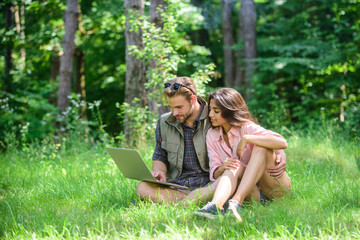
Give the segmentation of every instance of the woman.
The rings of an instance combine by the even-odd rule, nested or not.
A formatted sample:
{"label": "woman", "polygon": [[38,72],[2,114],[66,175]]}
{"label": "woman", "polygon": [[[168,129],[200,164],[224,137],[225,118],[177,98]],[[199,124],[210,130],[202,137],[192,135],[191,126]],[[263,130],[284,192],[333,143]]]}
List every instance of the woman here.
{"label": "woman", "polygon": [[[209,116],[213,127],[207,133],[206,140],[208,153],[210,161],[210,179],[213,181],[220,177],[212,201],[207,203],[204,207],[193,214],[213,219],[218,213],[227,214],[232,214],[240,221],[242,220],[239,213],[242,202],[246,199],[252,199],[257,201],[278,198],[290,192],[291,186],[290,180],[286,172],[281,177],[277,178],[272,177],[266,170],[274,166],[275,150],[280,149],[285,149],[287,146],[285,139],[279,134],[266,129],[256,124],[249,111],[247,105],[240,94],[236,90],[229,88],[224,88],[211,93],[209,97]],[[224,204],[230,198],[227,209],[223,209]]]}

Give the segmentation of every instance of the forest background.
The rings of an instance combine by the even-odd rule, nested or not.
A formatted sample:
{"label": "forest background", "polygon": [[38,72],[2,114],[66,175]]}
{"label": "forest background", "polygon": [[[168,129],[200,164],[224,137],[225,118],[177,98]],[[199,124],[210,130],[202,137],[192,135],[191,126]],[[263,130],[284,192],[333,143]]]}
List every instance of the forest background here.
{"label": "forest background", "polygon": [[[0,2],[0,193],[0,238],[9,239],[100,239],[330,239],[360,239],[360,144],[359,140],[360,128],[360,0],[160,0],[105,0],[101,1],[81,0],[5,0]],[[137,181],[124,178],[105,150],[105,146],[129,147],[137,148],[150,167],[154,144],[154,128],[159,114],[167,110],[160,93],[166,82],[174,76],[190,76],[196,81],[200,95],[206,99],[209,92],[222,87],[232,87],[241,92],[259,123],[265,127],[280,133],[287,139],[287,171],[291,179],[293,188],[290,194],[265,206],[251,202],[242,209],[243,223],[238,223],[228,219],[209,221],[193,217],[193,213],[200,205],[156,204],[144,201],[135,206],[128,203],[137,198],[135,192]]]}
{"label": "forest background", "polygon": [[[360,99],[360,5],[358,0],[274,1],[228,1],[205,0],[171,1],[75,1],[74,38],[66,39],[64,19],[72,12],[65,12],[70,1],[53,0],[45,1],[6,1],[1,2],[0,35],[0,69],[2,73],[0,84],[0,143],[3,150],[17,142],[29,142],[51,136],[56,139],[63,133],[75,130],[79,133],[86,133],[92,142],[104,134],[110,138],[116,137],[120,141],[127,140],[126,134],[131,134],[136,141],[128,141],[128,146],[152,136],[158,112],[163,112],[159,95],[164,83],[173,76],[191,76],[197,81],[202,96],[219,87],[234,87],[244,95],[252,112],[264,126],[298,126],[302,128],[325,121],[329,121],[342,128],[348,136],[359,137],[360,121],[359,103]],[[62,82],[67,82],[67,92],[61,92]],[[62,56],[65,62],[61,65]]]}

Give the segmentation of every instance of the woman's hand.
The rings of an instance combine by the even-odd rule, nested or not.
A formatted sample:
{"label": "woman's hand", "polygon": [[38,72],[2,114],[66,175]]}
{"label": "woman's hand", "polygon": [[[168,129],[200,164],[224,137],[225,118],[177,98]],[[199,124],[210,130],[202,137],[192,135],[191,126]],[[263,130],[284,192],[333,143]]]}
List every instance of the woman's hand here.
{"label": "woman's hand", "polygon": [[220,176],[222,175],[225,170],[237,170],[240,166],[240,161],[238,159],[226,158],[222,165],[220,167],[215,170],[214,174],[214,178],[216,179]]}
{"label": "woman's hand", "polygon": [[225,170],[232,170],[230,169],[236,170],[238,169],[240,165],[240,161],[238,159],[226,158],[224,162],[221,167]]}
{"label": "woman's hand", "polygon": [[245,148],[248,142],[247,137],[247,135],[244,135],[238,145],[236,151],[237,155],[239,158],[240,160],[242,157],[243,151]]}

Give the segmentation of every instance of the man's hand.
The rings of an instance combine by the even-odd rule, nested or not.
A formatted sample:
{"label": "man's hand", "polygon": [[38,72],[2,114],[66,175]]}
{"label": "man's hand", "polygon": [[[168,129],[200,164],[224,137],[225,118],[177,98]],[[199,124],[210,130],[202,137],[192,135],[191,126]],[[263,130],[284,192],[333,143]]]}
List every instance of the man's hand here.
{"label": "man's hand", "polygon": [[284,173],[286,169],[286,155],[284,151],[282,150],[276,150],[275,152],[276,156],[275,161],[275,166],[271,168],[268,169],[268,173],[272,176],[278,178],[280,178]]}
{"label": "man's hand", "polygon": [[167,169],[166,164],[160,161],[154,160],[153,163],[153,167],[152,165],[153,170],[152,174],[155,178],[156,179],[160,181],[166,182],[167,179],[166,174]]}
{"label": "man's hand", "polygon": [[163,182],[167,182],[166,181],[167,178],[165,173],[163,172],[152,172],[152,174],[155,178],[156,179]]}

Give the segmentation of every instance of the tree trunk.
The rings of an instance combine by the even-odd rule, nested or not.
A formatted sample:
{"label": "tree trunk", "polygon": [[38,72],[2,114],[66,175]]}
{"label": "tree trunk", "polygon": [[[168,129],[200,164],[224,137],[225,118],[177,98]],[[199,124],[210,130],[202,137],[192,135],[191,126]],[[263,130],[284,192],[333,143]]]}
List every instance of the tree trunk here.
{"label": "tree trunk", "polygon": [[234,52],[232,48],[234,42],[233,39],[232,16],[232,5],[233,1],[231,0],[222,0],[222,28],[224,47],[223,45],[224,61],[225,84],[225,86],[230,87],[234,86]]}
{"label": "tree trunk", "polygon": [[[86,122],[88,121],[87,114],[86,94],[86,90],[85,85],[86,87],[85,68],[85,52],[81,49],[76,47],[75,51],[75,55],[76,59],[75,66],[76,71],[75,72],[75,92],[79,94],[80,94],[82,102],[84,100],[84,104],[81,108],[79,113],[81,118]],[[83,25],[82,18],[82,14],[80,6],[79,8],[79,21],[78,26],[80,34],[80,39],[84,39],[86,35],[86,30]],[[88,127],[86,127],[85,130],[85,134],[87,135],[89,131]]]}
{"label": "tree trunk", "polygon": [[150,0],[150,7],[149,12],[150,18],[149,20],[151,23],[155,23],[156,27],[163,28],[163,23],[161,15],[161,11],[157,11],[159,10],[159,8],[163,10],[165,9],[166,4],[165,0]]}
{"label": "tree trunk", "polygon": [[239,13],[238,29],[237,40],[237,45],[239,46],[236,52],[236,62],[235,60],[236,67],[235,86],[239,87],[243,87],[245,75],[244,66],[244,45],[243,32],[243,27],[240,11]]}
{"label": "tree trunk", "polygon": [[60,59],[60,79],[58,93],[58,105],[59,111],[65,111],[69,106],[69,101],[68,97],[71,92],[71,79],[73,68],[73,59],[75,47],[74,41],[76,32],[78,25],[79,5],[77,0],[68,0],[67,5],[67,9],[65,12],[65,16],[64,20],[65,24],[65,34],[63,38],[63,54]]}
{"label": "tree trunk", "polygon": [[[76,49],[75,54],[75,81],[75,92],[79,94],[80,94],[81,98],[82,101],[86,102],[85,78],[85,56],[84,52],[80,49]],[[80,110],[80,114],[81,118],[87,121],[86,108],[86,104],[84,104]]]}
{"label": "tree trunk", "polygon": [[53,50],[53,52],[50,60],[51,62],[51,67],[50,80],[52,81],[56,81],[56,79],[59,75],[60,65],[60,60],[59,51],[57,47],[56,46]]}
{"label": "tree trunk", "polygon": [[[165,9],[166,3],[164,0],[150,0],[150,6],[149,13],[150,17],[149,20],[150,22],[155,24],[156,27],[162,29],[164,24],[162,20],[161,13]],[[162,115],[163,113],[167,112],[167,107],[163,105],[161,99],[157,99],[151,98],[153,99],[149,99],[148,103],[149,109],[155,113],[156,114]],[[157,66],[157,64],[156,59],[152,59],[150,62],[150,71],[152,72],[156,72],[156,70],[159,74],[159,66]],[[151,95],[155,90],[149,87],[147,96],[151,96]]]}
{"label": "tree trunk", "polygon": [[[51,66],[50,79],[51,82],[56,82],[59,75],[60,69],[60,60],[59,51],[57,47],[56,46],[53,50],[50,61]],[[56,106],[57,102],[57,98],[56,89],[49,94],[48,102]]]}
{"label": "tree trunk", "polygon": [[[130,55],[129,46],[136,45],[139,49],[143,49],[142,32],[140,29],[137,31],[130,31],[131,28],[130,21],[135,20],[135,21],[139,20],[138,18],[144,14],[144,0],[125,0],[124,3],[126,19],[125,40],[126,38],[126,70],[125,93],[125,101],[131,105],[133,105],[134,98],[139,98],[141,106],[146,106],[147,102],[146,99],[145,80],[146,82],[145,66],[145,62],[135,56]],[[123,116],[124,120],[124,124],[123,128],[125,136],[125,140],[130,147],[139,143],[137,141],[140,136],[134,136],[133,128],[131,123],[134,119],[128,119],[127,115]]]}
{"label": "tree trunk", "polygon": [[256,13],[255,4],[253,0],[241,0],[240,18],[241,18],[243,29],[244,44],[245,64],[245,81],[246,89],[248,90],[246,95],[248,100],[251,98],[251,94],[249,90],[251,89],[251,82],[254,75],[256,69],[256,65],[255,60],[257,56],[256,49]]}
{"label": "tree trunk", "polygon": [[19,45],[21,46],[20,51],[20,59],[19,63],[21,71],[22,70],[24,70],[25,66],[26,56],[26,52],[24,47],[25,41],[25,11],[24,4],[21,3],[20,8],[20,10],[18,4],[15,4],[15,18],[16,28],[17,32],[20,37],[20,43]]}
{"label": "tree trunk", "polygon": [[142,33],[140,30],[136,32],[134,31],[130,31],[131,27],[129,23],[130,17],[129,13],[136,13],[140,15],[144,15],[144,0],[125,0],[124,2],[126,18],[126,28],[125,32],[126,44],[126,71],[125,94],[125,101],[130,105],[135,97],[140,99],[143,106],[147,105],[146,104],[145,79],[146,81],[145,72],[145,64],[142,60],[138,59],[130,54],[128,46],[132,45],[136,45],[141,49],[143,48],[142,37]]}
{"label": "tree trunk", "polygon": [[[12,86],[11,88],[12,82],[12,77],[10,72],[11,72],[13,65],[12,58],[13,38],[6,37],[8,38],[6,39],[5,56],[4,77],[4,81],[3,90],[7,92],[12,92]],[[5,4],[5,26],[6,32],[10,31],[10,30],[13,26],[13,20],[14,8],[13,3],[9,2]]]}

